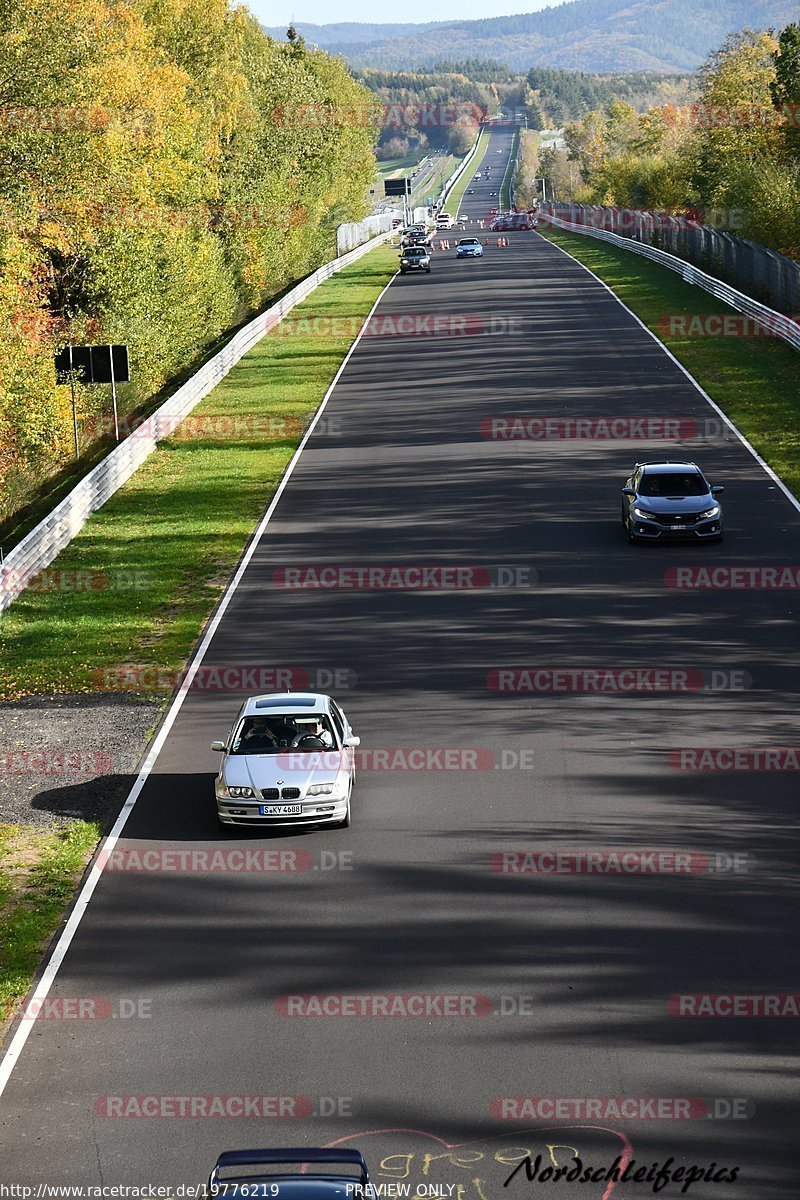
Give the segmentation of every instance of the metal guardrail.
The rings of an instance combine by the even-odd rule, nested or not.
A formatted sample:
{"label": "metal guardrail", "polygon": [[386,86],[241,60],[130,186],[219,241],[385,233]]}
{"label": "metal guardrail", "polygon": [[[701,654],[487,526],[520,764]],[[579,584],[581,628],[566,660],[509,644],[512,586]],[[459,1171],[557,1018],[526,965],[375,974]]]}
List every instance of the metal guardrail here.
{"label": "metal guardrail", "polygon": [[762,304],[720,280],[706,273],[686,261],[646,243],[605,230],[561,219],[551,212],[540,209],[540,224],[551,224],[556,227],[608,242],[618,247],[640,255],[681,275],[685,282],[698,286],[736,310],[744,314],[776,336],[785,341],[796,350],[800,350],[800,323]]}
{"label": "metal guardrail", "polygon": [[[778,251],[740,236],[731,230],[704,223],[702,213],[680,215],[656,210],[630,209],[617,206],[585,205],[551,201],[547,206],[560,218],[643,242],[672,255],[721,280],[737,290],[782,313],[794,314],[800,311],[800,263]],[[739,220],[742,215],[735,210],[720,213],[725,220]]]}
{"label": "metal guardrail", "polygon": [[391,229],[391,213],[383,213],[370,216],[359,222],[354,222],[345,223],[337,227],[337,253],[341,255],[355,249],[367,241]]}
{"label": "metal guardrail", "polygon": [[241,358],[321,283],[391,237],[390,228],[333,261],[324,264],[273,305],[242,328],[226,345],[82,479],[55,508],[8,553],[0,566],[0,613],[6,610],[36,574],[48,567],[78,533],[92,513],[99,509],[124,484],[155,449],[158,441],[172,434],[176,427],[218,384]]}

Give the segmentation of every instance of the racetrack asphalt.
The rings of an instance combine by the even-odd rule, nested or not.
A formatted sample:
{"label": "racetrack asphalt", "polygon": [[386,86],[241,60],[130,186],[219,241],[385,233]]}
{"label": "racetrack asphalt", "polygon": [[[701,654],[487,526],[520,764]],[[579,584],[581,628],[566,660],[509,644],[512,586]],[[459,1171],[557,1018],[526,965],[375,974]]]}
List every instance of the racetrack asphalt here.
{"label": "racetrack asphalt", "polygon": [[[520,1146],[563,1164],[575,1155],[598,1167],[625,1153],[639,1162],[740,1169],[736,1183],[694,1183],[694,1200],[797,1200],[796,1017],[673,1016],[669,997],[703,993],[757,996],[798,992],[796,773],[679,770],[682,747],[780,748],[797,744],[797,590],[674,587],[678,568],[800,566],[800,513],[661,347],[592,275],[537,233],[509,233],[506,248],[490,233],[483,259],[456,261],[454,249],[434,251],[432,274],[395,278],[343,373],[210,644],[204,667],[284,667],[337,696],[363,743],[350,830],[220,835],[214,814],[212,738],[223,736],[247,690],[191,689],[122,834],[123,851],[296,850],[295,869],[179,870],[163,855],[163,869],[104,873],[50,992],[63,1009],[37,1019],[0,1102],[0,1183],[178,1184],[201,1180],[223,1148],[346,1142],[364,1150],[377,1182],[463,1184],[458,1200],[496,1198]],[[725,487],[726,539],[722,544],[629,546],[620,525],[620,489],[634,461],[687,456]],[[460,588],[282,587],[282,571],[356,568],[461,568]],[[425,1016],[290,1016],[281,996],[451,995],[461,1016],[441,1016],[433,999]],[[112,1116],[119,1097],[245,1097],[274,1096],[285,1117]],[[518,1097],[571,1100],[633,1097],[691,1102],[631,1119],[573,1104],[563,1119],[529,1119]],[[651,1184],[526,1184],[519,1175],[508,1190],[553,1196],[643,1198]],[[542,438],[540,426],[498,426],[507,416],[592,420],[580,436]],[[607,874],[586,852],[645,852],[642,873]],[[66,1001],[97,996],[119,1016],[65,1020]],[[573,851],[562,874],[515,852]],[[504,166],[513,130],[497,128],[486,156]],[[483,182],[463,204],[473,219],[490,207]],[[590,436],[609,418],[630,421],[626,436]],[[693,855],[691,873],[670,873],[670,851]],[[664,420],[680,421],[679,438],[650,436]],[[422,766],[392,748],[431,748]],[[535,434],[505,440],[503,427]]]}

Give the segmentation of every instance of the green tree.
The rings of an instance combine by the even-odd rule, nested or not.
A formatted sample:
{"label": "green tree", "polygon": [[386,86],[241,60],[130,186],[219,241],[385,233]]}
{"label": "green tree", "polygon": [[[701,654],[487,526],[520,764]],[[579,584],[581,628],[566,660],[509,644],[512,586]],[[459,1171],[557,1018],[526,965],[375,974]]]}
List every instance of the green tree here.
{"label": "green tree", "polygon": [[800,159],[800,24],[790,24],[781,31],[775,56],[775,76],[770,85],[770,92],[773,103],[784,115],[787,123],[785,127],[786,148],[791,157]]}

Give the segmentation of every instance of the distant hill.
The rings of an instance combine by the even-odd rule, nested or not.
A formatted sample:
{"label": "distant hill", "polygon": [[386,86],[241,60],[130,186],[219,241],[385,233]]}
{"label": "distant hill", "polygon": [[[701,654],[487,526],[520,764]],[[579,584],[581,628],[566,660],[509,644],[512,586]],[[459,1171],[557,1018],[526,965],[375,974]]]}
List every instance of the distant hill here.
{"label": "distant hill", "polygon": [[[433,65],[443,59],[495,59],[520,72],[534,65],[595,72],[624,71],[685,72],[694,70],[727,34],[746,27],[778,29],[798,17],[796,0],[570,0],[570,2],[529,14],[472,20],[456,20],[415,24],[342,23],[326,25],[294,24],[305,39],[335,54],[342,54],[352,66],[400,70]],[[285,26],[266,29],[272,37],[285,38]]]}

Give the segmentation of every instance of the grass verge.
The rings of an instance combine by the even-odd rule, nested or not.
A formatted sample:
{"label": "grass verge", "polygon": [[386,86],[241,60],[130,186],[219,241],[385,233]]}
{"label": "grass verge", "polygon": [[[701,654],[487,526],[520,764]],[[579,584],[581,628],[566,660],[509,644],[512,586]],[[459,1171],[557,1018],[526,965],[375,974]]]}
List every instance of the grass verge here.
{"label": "grass verge", "polygon": [[405,156],[378,161],[377,178],[381,180],[394,177],[412,169],[421,161],[424,156],[420,151],[414,151]]}
{"label": "grass verge", "polygon": [[[380,247],[323,284],[249,353],[88,523],[54,563],[18,598],[0,620],[0,700],[38,693],[89,693],[120,688],[118,667],[132,665],[162,671],[162,678],[181,669],[201,629],[353,339],[379,293],[396,269],[396,249]],[[136,692],[150,690],[137,680],[154,678],[150,675],[132,675]]]}
{"label": "grass verge", "polygon": [[[683,282],[675,273],[633,253],[583,235],[542,228],[544,235],[578,259],[613,289],[618,296],[672,352],[796,496],[800,496],[800,354],[778,338],[767,336],[698,336],[705,324],[691,317],[733,313],[739,330],[744,325],[742,316],[701,289]],[[685,322],[673,318],[689,317]]]}
{"label": "grass verge", "polygon": [[490,137],[489,130],[482,129],[480,134],[477,148],[474,156],[460,178],[451,191],[444,206],[444,212],[449,213],[454,217],[458,217],[458,210],[465,191],[485,156]]}
{"label": "grass verge", "polygon": [[414,187],[411,195],[412,207],[422,206],[425,199],[431,197],[436,200],[440,194],[446,182],[455,171],[460,161],[459,157],[451,155],[435,158],[434,168],[430,176],[419,181]]}
{"label": "grass verge", "polygon": [[80,820],[57,833],[23,825],[0,825],[0,1027],[13,1016],[19,1002],[27,992],[46,943],[58,925],[73,895],[75,888],[101,834],[100,825]]}
{"label": "grass verge", "polygon": [[503,212],[511,208],[511,185],[515,175],[520,143],[521,131],[519,127],[514,132],[510,154],[499,194],[499,207]]}

